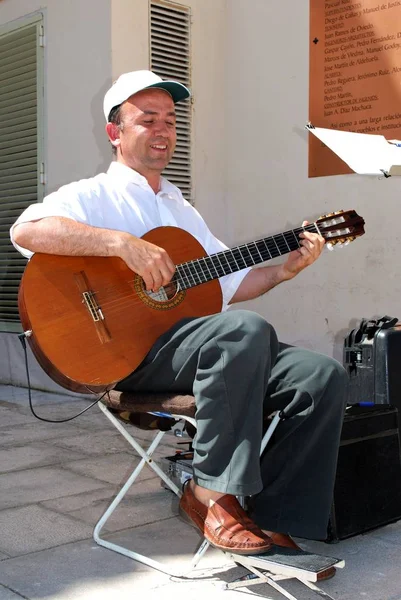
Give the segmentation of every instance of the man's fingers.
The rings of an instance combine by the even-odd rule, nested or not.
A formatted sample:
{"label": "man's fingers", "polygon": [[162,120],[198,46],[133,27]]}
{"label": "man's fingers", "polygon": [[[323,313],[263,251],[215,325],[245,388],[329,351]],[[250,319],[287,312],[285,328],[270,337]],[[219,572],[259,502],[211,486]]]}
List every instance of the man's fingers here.
{"label": "man's fingers", "polygon": [[153,279],[153,283],[152,290],[155,292],[159,290],[162,285],[163,281],[163,279],[160,271],[158,270],[152,272]]}
{"label": "man's fingers", "polygon": [[141,275],[143,280],[145,284],[145,287],[147,291],[152,291],[153,289],[154,283],[152,275],[149,273],[143,273],[145,274]]}
{"label": "man's fingers", "polygon": [[170,282],[174,274],[174,268],[173,270],[166,265],[163,265],[160,272],[161,273],[162,281],[161,285],[165,286],[166,285]]}
{"label": "man's fingers", "polygon": [[176,269],[174,264],[166,251],[162,248],[145,240],[132,236],[127,239],[126,243],[123,247],[120,255],[132,271],[142,277],[147,291],[156,291],[170,282],[174,274]]}
{"label": "man's fingers", "polygon": [[302,239],[300,243],[302,244],[300,245],[304,247],[304,248],[309,250],[312,251],[315,246],[314,246],[313,242],[307,239]]}

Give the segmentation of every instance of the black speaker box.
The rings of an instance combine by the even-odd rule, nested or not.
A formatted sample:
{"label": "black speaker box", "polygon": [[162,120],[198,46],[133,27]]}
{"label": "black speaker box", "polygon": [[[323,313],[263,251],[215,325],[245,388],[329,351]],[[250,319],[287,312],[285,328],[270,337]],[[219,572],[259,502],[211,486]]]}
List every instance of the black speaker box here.
{"label": "black speaker box", "polygon": [[401,516],[401,466],[397,408],[392,406],[366,407],[352,406],[347,409],[343,424],[332,508],[328,529],[327,542],[334,542],[398,520]]}

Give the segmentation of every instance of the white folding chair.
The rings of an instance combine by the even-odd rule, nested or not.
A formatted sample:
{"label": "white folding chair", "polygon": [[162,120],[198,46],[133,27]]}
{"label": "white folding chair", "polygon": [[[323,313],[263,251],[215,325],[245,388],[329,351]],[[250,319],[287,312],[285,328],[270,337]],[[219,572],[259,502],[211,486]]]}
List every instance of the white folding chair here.
{"label": "white folding chair", "polygon": [[[96,525],[94,531],[94,540],[100,545],[171,576],[183,577],[194,569],[209,546],[209,542],[204,539],[190,562],[184,569],[177,571],[158,561],[101,537],[102,529],[136,480],[145,465],[149,466],[179,498],[182,494],[181,490],[152,457],[152,456],[167,431],[158,430],[147,450],[134,437],[136,428],[127,426],[116,414],[126,412],[143,413],[164,419],[171,419],[172,424],[182,420],[196,428],[195,413],[195,399],[192,395],[167,393],[131,393],[112,390],[99,403],[100,409],[140,456],[141,460]],[[306,552],[297,553],[277,548],[277,552],[256,556],[248,556],[226,553],[236,563],[242,565],[251,572],[245,579],[227,584],[228,588],[232,589],[264,582],[275,588],[290,600],[297,600],[276,582],[294,577],[324,597],[331,598],[315,585],[318,573],[332,566],[340,568],[344,566],[344,561],[328,557],[324,557]],[[269,426],[263,438],[260,453],[262,454],[280,421],[291,416],[284,410],[272,415]]]}

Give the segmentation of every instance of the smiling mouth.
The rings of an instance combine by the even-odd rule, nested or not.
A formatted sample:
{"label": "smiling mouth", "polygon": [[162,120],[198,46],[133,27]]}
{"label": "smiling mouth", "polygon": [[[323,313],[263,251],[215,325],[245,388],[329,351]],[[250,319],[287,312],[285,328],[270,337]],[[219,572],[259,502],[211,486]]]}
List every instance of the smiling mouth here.
{"label": "smiling mouth", "polygon": [[160,151],[166,151],[167,149],[167,145],[164,145],[158,144],[156,145],[151,145],[150,147],[155,150]]}

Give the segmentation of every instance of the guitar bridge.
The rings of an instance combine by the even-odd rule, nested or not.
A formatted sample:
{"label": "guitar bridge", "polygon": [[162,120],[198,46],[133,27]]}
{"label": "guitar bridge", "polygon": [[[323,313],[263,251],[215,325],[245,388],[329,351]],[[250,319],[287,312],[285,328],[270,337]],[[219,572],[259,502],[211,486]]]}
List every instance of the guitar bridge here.
{"label": "guitar bridge", "polygon": [[101,343],[106,343],[111,341],[111,336],[106,324],[105,318],[101,309],[96,299],[95,292],[91,291],[91,286],[85,272],[81,271],[73,274],[77,286],[82,296],[82,301],[89,313],[92,319],[99,339]]}
{"label": "guitar bridge", "polygon": [[100,307],[98,305],[93,292],[92,291],[83,292],[83,298],[82,302],[85,304],[93,319],[96,323],[100,320],[104,320],[104,317]]}

